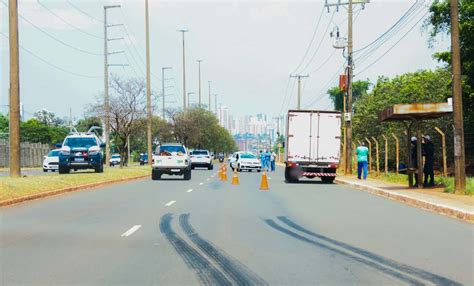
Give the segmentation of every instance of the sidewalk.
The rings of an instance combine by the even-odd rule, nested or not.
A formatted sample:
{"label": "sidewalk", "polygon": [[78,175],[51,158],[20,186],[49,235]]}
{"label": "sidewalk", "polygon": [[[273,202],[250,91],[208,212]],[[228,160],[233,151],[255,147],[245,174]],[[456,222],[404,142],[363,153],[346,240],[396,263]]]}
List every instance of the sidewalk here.
{"label": "sidewalk", "polygon": [[451,216],[474,224],[474,197],[470,196],[464,196],[444,193],[442,188],[426,189],[410,189],[406,186],[387,182],[375,179],[359,180],[354,176],[337,176],[335,182],[349,185],[356,188],[397,201],[405,203],[416,207],[435,212],[439,214]]}

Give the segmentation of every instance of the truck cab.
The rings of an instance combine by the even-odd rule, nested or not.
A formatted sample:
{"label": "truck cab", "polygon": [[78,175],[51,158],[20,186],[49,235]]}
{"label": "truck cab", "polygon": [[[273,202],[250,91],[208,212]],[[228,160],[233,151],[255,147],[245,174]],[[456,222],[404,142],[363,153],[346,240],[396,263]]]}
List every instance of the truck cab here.
{"label": "truck cab", "polygon": [[336,175],[336,171],[339,165],[340,157],[341,123],[341,113],[334,111],[300,110],[289,110],[287,115],[286,136],[285,161],[285,178],[288,183],[293,183],[304,177],[312,179],[318,177],[325,183],[332,183],[335,179]]}
{"label": "truck cab", "polygon": [[184,180],[191,180],[191,164],[186,147],[182,144],[176,143],[168,143],[166,144],[162,144],[157,147],[153,156],[152,175],[152,180],[160,180],[162,175],[162,174],[173,175],[183,175]]}

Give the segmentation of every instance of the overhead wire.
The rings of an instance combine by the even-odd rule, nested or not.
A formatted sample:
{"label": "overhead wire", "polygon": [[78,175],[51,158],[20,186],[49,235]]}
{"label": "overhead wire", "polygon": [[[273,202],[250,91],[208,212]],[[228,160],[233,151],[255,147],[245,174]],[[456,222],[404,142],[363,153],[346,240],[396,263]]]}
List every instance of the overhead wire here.
{"label": "overhead wire", "polygon": [[91,15],[80,8],[74,4],[69,0],[66,0],[67,3],[75,9],[81,13],[94,20],[100,23],[104,24],[104,21],[97,18]]}

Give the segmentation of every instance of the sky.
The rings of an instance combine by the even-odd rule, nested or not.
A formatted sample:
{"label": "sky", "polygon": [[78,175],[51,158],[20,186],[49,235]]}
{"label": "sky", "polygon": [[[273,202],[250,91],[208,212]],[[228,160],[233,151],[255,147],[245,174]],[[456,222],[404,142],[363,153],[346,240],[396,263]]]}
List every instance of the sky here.
{"label": "sky", "polygon": [[[197,60],[201,60],[201,91],[204,104],[208,101],[208,81],[211,81],[212,109],[214,109],[214,93],[218,103],[228,107],[230,113],[236,116],[265,113],[271,116],[283,115],[286,110],[296,107],[296,80],[289,78],[290,74],[310,75],[302,80],[302,108],[307,109],[331,109],[332,105],[326,93],[327,89],[338,84],[338,76],[345,60],[342,51],[333,48],[334,37],[330,38],[330,32],[339,30],[341,37],[347,36],[347,11],[345,7],[325,9],[323,1],[156,1],[150,0],[151,86],[156,93],[162,93],[162,66],[172,67],[165,75],[166,106],[182,107],[182,35],[177,30],[186,28],[186,91],[193,92],[190,103],[196,103],[198,94],[198,67]],[[109,38],[124,38],[109,42],[109,51],[125,51],[109,56],[109,63],[129,65],[109,67],[109,73],[124,77],[145,77],[145,32],[144,1],[42,0],[19,0],[20,61],[21,100],[27,118],[43,107],[62,117],[68,116],[70,108],[74,118],[82,117],[88,104],[94,103],[104,90],[103,23],[103,5],[117,4],[122,7],[108,10],[108,23],[124,25],[108,28]],[[403,28],[372,53],[362,55],[364,51],[355,54],[355,80],[368,79],[374,83],[380,75],[392,77],[402,73],[435,68],[440,65],[431,57],[434,52],[449,49],[449,38],[438,38],[432,48],[428,46],[429,32],[421,27],[430,2],[418,0],[413,13]],[[374,1],[362,7],[354,4],[354,51],[362,48],[384,34],[416,1]],[[1,33],[0,38],[1,68],[0,111],[6,114],[8,103],[9,69],[7,0],[0,0]]]}

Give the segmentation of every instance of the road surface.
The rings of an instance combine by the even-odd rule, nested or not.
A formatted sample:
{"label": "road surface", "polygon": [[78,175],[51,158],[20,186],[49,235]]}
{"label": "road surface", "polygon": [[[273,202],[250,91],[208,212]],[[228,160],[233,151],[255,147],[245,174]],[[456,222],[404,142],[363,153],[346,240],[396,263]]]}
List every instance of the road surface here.
{"label": "road surface", "polygon": [[171,179],[159,181],[147,179],[64,195],[1,209],[1,235],[0,256],[2,285],[205,285],[428,285],[473,285],[473,225],[418,209],[340,185],[324,185],[316,182],[287,185],[283,181],[283,171],[280,167],[276,173],[269,174],[270,191],[266,192],[258,190],[261,173],[239,173],[240,185],[236,186],[218,181],[214,171],[194,170],[192,180]]}

